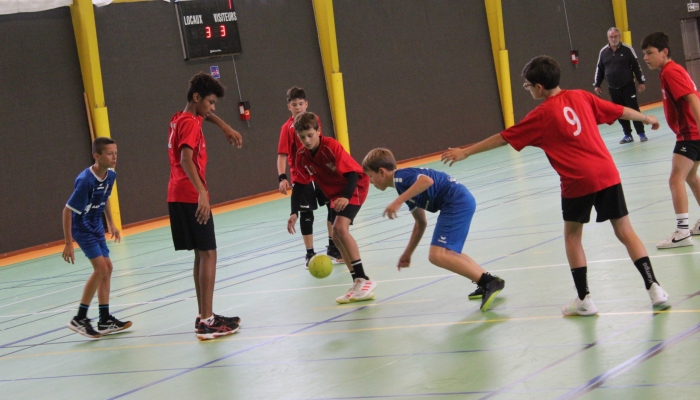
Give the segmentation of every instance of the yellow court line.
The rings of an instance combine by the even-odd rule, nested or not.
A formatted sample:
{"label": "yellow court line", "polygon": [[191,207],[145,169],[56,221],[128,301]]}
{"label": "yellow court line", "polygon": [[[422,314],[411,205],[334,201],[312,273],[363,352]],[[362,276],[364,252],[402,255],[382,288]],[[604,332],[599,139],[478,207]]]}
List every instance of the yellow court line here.
{"label": "yellow court line", "polygon": [[[534,321],[548,320],[566,318],[587,318],[585,317],[564,317],[560,315],[552,315],[548,316],[539,316],[515,318],[501,318],[482,320],[459,321],[395,326],[363,328],[314,332],[303,332],[292,334],[247,336],[242,336],[240,332],[234,337],[220,339],[229,341],[258,340],[275,339],[350,333],[397,330],[418,329],[437,327],[468,325],[487,323]],[[199,342],[190,341],[184,342],[160,343],[113,347],[108,348],[83,349],[20,355],[14,356],[0,357],[0,361],[25,358],[50,356],[102,351],[109,351],[133,349],[156,348],[156,347],[220,343],[219,339]],[[600,313],[595,317],[656,314],[693,313],[700,313],[700,309],[682,310],[667,309],[667,310],[634,311],[626,312]]]}

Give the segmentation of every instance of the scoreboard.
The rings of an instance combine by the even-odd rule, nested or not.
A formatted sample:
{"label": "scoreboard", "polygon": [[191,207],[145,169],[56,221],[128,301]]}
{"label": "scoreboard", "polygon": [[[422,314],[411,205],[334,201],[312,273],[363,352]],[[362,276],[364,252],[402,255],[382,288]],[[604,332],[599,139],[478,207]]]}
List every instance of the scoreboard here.
{"label": "scoreboard", "polygon": [[233,0],[193,0],[189,1],[176,1],[175,6],[180,32],[183,54],[185,60],[240,54],[242,51],[237,22],[238,17],[234,8]]}

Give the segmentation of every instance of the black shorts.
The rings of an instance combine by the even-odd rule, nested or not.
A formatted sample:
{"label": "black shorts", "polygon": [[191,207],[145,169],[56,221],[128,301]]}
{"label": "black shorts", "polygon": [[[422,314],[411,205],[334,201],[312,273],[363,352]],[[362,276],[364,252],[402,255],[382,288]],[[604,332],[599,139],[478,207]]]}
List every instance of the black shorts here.
{"label": "black shorts", "polygon": [[[333,211],[336,217],[338,216],[342,216],[347,218],[350,219],[350,223],[353,224],[354,219],[360,210],[361,209],[361,205],[354,205],[348,204],[342,211],[338,211],[334,210]],[[333,222],[335,221],[330,221]]]}
{"label": "black shorts", "polygon": [[293,183],[291,201],[292,213],[315,210],[320,206],[326,205],[329,201],[327,198],[314,182],[307,184]]}
{"label": "black shorts", "polygon": [[213,214],[209,219],[206,224],[200,224],[196,219],[195,215],[198,205],[194,203],[168,202],[171,231],[175,250],[191,250],[195,249],[204,251],[217,249],[214,227]]}
{"label": "black shorts", "polygon": [[673,153],[678,154],[687,158],[688,158],[694,162],[700,161],[700,140],[690,140],[688,141],[677,141]]}
{"label": "black shorts", "polygon": [[595,206],[597,214],[596,222],[603,222],[610,219],[619,219],[629,214],[626,205],[623,190],[621,184],[617,184],[594,193],[576,198],[562,198],[562,208],[564,221],[583,223],[588,223],[590,220],[591,207]]}

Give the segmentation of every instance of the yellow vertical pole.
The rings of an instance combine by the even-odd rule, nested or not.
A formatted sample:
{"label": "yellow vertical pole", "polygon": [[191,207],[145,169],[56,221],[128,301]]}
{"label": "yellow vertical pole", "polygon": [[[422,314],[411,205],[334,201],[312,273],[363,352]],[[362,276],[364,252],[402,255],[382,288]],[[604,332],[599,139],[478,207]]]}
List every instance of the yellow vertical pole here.
{"label": "yellow vertical pole", "polygon": [[629,30],[627,12],[626,0],[612,0],[612,3],[616,27],[621,31],[621,41],[625,43],[630,46],[632,46],[632,40],[631,33]]}
{"label": "yellow vertical pole", "polygon": [[485,0],[486,15],[488,23],[494,61],[504,122],[506,129],[514,124],[514,117],[508,52],[506,48],[505,41],[501,0]]}
{"label": "yellow vertical pole", "polygon": [[[93,4],[91,0],[74,0],[70,8],[80,63],[84,87],[87,94],[96,137],[110,137],[109,119],[104,97],[95,21]],[[115,183],[109,200],[113,221],[117,229],[121,230],[122,226],[117,187]]]}
{"label": "yellow vertical pole", "polygon": [[342,144],[346,151],[350,152],[349,138],[346,113],[342,75],[340,71],[332,0],[313,0],[313,4],[318,34],[324,72],[327,88],[330,106],[337,140]]}

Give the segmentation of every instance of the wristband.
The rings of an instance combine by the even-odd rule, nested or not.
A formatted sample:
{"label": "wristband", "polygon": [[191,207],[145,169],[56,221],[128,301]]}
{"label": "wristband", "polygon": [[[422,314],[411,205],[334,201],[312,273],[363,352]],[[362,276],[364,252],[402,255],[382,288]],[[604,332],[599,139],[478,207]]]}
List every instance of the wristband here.
{"label": "wristband", "polygon": [[283,173],[279,175],[279,182],[283,181],[284,180],[288,180],[287,175]]}

